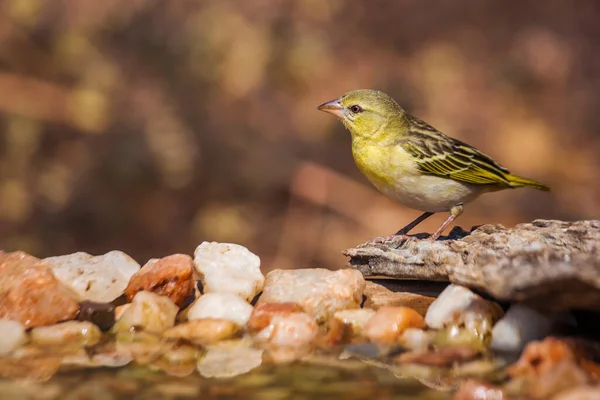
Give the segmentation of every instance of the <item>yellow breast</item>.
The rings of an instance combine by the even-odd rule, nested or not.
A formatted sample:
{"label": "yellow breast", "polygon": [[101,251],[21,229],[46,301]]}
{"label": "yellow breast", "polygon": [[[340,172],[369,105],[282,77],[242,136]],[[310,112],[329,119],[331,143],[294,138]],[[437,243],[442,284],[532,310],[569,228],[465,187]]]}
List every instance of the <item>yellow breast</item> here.
{"label": "yellow breast", "polygon": [[355,162],[359,169],[380,192],[408,207],[424,211],[436,212],[449,210],[454,205],[471,201],[481,193],[481,189],[473,185],[467,184],[443,177],[423,174],[417,167],[412,158],[401,146],[382,146],[362,140],[353,140],[352,150]]}
{"label": "yellow breast", "polygon": [[375,144],[371,144],[364,140],[359,140],[355,139],[352,146],[353,156],[356,164],[360,171],[377,187],[384,185],[393,186],[397,180],[397,175],[412,175],[417,173],[416,168],[409,155],[401,146],[380,146]]}

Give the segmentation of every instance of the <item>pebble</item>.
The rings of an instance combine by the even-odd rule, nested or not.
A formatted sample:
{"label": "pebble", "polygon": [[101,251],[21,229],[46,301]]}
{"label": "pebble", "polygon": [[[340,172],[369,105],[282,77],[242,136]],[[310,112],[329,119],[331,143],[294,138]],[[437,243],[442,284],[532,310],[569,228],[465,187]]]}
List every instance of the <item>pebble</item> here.
{"label": "pebble", "polygon": [[196,282],[193,276],[194,270],[191,257],[187,255],[179,254],[175,254],[159,259],[151,259],[137,272],[131,277],[125,290],[125,293],[129,302],[140,291],[149,291],[169,298],[179,307],[184,306],[194,293]]}
{"label": "pebble", "polygon": [[90,346],[99,342],[101,338],[102,334],[99,328],[90,322],[76,321],[69,321],[50,326],[46,326],[33,328],[30,334],[32,342],[43,346],[70,344],[75,344],[83,346]]}
{"label": "pebble", "polygon": [[74,319],[77,315],[79,306],[72,292],[57,280],[50,269],[38,259],[23,252],[7,253],[0,251],[0,317],[18,321],[26,328],[45,325],[50,325],[62,321]]}
{"label": "pebble", "polygon": [[249,331],[255,333],[263,329],[269,325],[273,316],[278,315],[287,315],[296,312],[302,312],[303,310],[299,304],[295,303],[260,303],[253,309],[248,325]]}
{"label": "pebble", "polygon": [[461,323],[465,323],[472,319],[476,319],[480,317],[486,318],[490,320],[495,320],[502,312],[500,308],[495,304],[484,299],[467,288],[457,285],[452,284],[448,286],[430,306],[425,317],[425,321],[430,328],[439,329],[451,324]]}
{"label": "pebble", "polygon": [[203,295],[195,301],[188,311],[188,319],[191,320],[208,318],[229,320],[242,327],[245,327],[249,320],[254,308],[243,298],[233,293],[220,292],[218,293],[208,293]]}
{"label": "pebble", "polygon": [[408,328],[425,328],[425,323],[422,316],[414,310],[406,307],[396,307],[386,306],[380,308],[365,326],[364,333],[367,338],[373,342],[383,344],[393,344],[398,342],[401,334]]}
{"label": "pebble", "polygon": [[351,330],[353,335],[361,335],[363,332],[369,320],[376,314],[375,310],[368,308],[363,308],[359,309],[352,309],[339,311],[334,314],[333,318],[339,320],[343,324],[349,326]]}
{"label": "pebble", "polygon": [[500,351],[517,352],[522,350],[525,346],[529,342],[543,338],[550,333],[552,326],[552,321],[550,317],[544,315],[525,305],[519,304],[513,304],[503,317],[494,326],[492,332],[492,340],[490,344],[490,348]]}
{"label": "pebble", "polygon": [[334,271],[317,268],[312,269],[282,270],[274,270],[268,273],[263,293],[259,299],[259,303],[283,303],[290,302],[299,304],[303,310],[314,317],[320,323],[332,317],[335,312],[347,309],[357,308],[361,305],[365,281],[361,273],[356,270],[346,269]]}
{"label": "pebble", "polygon": [[4,356],[9,354],[17,348],[27,342],[27,337],[25,332],[25,328],[20,322],[2,318],[0,318],[0,356]]}
{"label": "pebble", "polygon": [[176,316],[179,309],[168,297],[161,296],[151,292],[141,291],[135,295],[132,301],[122,313],[113,328],[113,332],[127,332],[140,328],[148,332],[160,333],[174,325]]}
{"label": "pebble", "polygon": [[235,337],[241,329],[238,325],[230,320],[206,318],[194,320],[180,324],[169,329],[163,333],[163,337],[169,339],[185,339],[199,345],[206,345]]}
{"label": "pebble", "polygon": [[245,247],[237,244],[210,242],[203,242],[196,249],[194,255],[194,265],[201,278],[205,293],[234,293],[249,302],[263,289],[265,278],[260,269],[260,258],[251,252]]}
{"label": "pebble", "polygon": [[140,265],[126,254],[120,251],[112,251],[103,255],[95,256],[82,252],[66,255],[46,258],[41,261],[51,268],[53,273],[60,282],[69,287],[77,294],[79,301],[87,300],[92,302],[109,303],[123,294],[131,277],[140,270]]}
{"label": "pebble", "polygon": [[285,315],[274,315],[271,319],[270,324],[257,334],[257,339],[266,342],[270,345],[278,347],[299,347],[311,345],[314,341],[318,332],[318,325],[312,317],[303,312],[296,312]]}

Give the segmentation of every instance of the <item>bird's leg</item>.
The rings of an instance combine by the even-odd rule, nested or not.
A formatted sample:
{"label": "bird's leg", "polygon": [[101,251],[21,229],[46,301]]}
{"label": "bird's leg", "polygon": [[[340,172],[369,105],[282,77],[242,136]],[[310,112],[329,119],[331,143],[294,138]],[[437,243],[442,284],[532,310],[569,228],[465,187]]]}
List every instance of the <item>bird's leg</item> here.
{"label": "bird's leg", "polygon": [[406,235],[414,228],[419,224],[434,214],[433,212],[425,212],[413,221],[401,229],[394,235],[392,236],[404,236]]}
{"label": "bird's leg", "polygon": [[458,204],[450,209],[450,214],[448,217],[433,235],[428,238],[433,241],[437,240],[441,234],[456,218],[462,214],[464,208],[462,204]]}
{"label": "bird's leg", "polygon": [[425,212],[413,221],[401,229],[397,233],[390,235],[382,236],[374,238],[366,242],[365,245],[369,245],[383,243],[390,241],[396,238],[401,237],[407,240],[407,233],[411,230],[426,219],[433,215],[433,212]]}

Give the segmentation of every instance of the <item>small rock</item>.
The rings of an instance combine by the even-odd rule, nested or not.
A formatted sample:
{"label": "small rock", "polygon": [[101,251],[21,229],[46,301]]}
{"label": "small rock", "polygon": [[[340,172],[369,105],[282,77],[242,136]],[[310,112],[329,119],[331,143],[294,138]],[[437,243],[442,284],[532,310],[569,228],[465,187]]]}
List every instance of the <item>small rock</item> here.
{"label": "small rock", "polygon": [[525,305],[519,304],[513,304],[504,316],[494,326],[492,332],[492,339],[490,347],[495,350],[517,352],[522,350],[525,346],[529,342],[543,338],[550,333],[552,326],[552,321],[550,317],[541,314],[537,311]]}
{"label": "small rock", "polygon": [[401,364],[417,364],[438,367],[447,367],[455,364],[462,363],[472,360],[480,356],[480,351],[472,346],[462,345],[458,345],[454,346],[448,346],[425,352],[414,352],[404,353],[396,357],[395,361]]}
{"label": "small rock", "polygon": [[193,277],[193,266],[191,256],[180,254],[175,254],[159,259],[151,259],[137,272],[131,277],[125,291],[125,293],[129,301],[140,291],[149,291],[169,298],[179,307],[184,306],[189,298],[193,295],[196,282]]}
{"label": "small rock", "polygon": [[175,321],[175,318],[179,309],[168,297],[161,296],[151,292],[141,291],[136,294],[130,304],[125,310],[117,321],[113,328],[114,332],[127,332],[140,328],[148,332],[160,333],[173,326]]}
{"label": "small rock", "polygon": [[360,271],[346,269],[334,271],[316,268],[314,269],[282,270],[273,270],[267,276],[265,286],[258,303],[275,303],[292,302],[300,304],[304,310],[319,322],[324,322],[336,312],[346,309],[357,308],[361,305],[365,281]]}
{"label": "small rock", "polygon": [[225,378],[232,377],[246,373],[262,364],[262,358],[263,350],[260,350],[248,347],[220,348],[222,347],[209,347],[207,353],[199,359],[197,366],[200,375],[206,378]]}
{"label": "small rock", "polygon": [[534,341],[528,344],[517,362],[508,368],[507,372],[510,377],[524,379],[529,396],[536,398],[544,398],[564,390],[594,382],[600,372],[600,366],[588,358],[588,353],[575,342],[552,337],[548,337],[542,341]]}
{"label": "small rock", "polygon": [[364,292],[366,299],[364,306],[377,309],[383,306],[403,306],[413,309],[423,316],[425,316],[428,308],[435,299],[435,297],[426,296],[419,294],[408,292],[394,292],[379,284],[368,281],[367,280]]}
{"label": "small rock", "polygon": [[180,324],[169,329],[163,333],[163,337],[169,339],[186,339],[196,344],[205,346],[216,342],[232,338],[236,336],[241,328],[235,323],[229,320],[223,319],[215,319],[207,318],[205,319],[199,319]]}
{"label": "small rock", "polygon": [[302,312],[303,310],[299,304],[295,303],[259,303],[253,310],[248,323],[248,327],[249,331],[255,333],[263,329],[269,325],[272,317],[275,315],[287,315],[296,312]]}
{"label": "small rock", "polygon": [[422,329],[414,328],[408,328],[400,335],[399,340],[400,344],[410,349],[415,350],[425,350],[433,343],[435,336],[435,332],[430,331],[426,331]]}
{"label": "small rock", "polygon": [[285,315],[274,315],[271,320],[269,325],[262,330],[256,335],[257,339],[266,342],[270,345],[277,347],[292,347],[296,348],[306,346],[310,346],[314,341],[318,332],[318,326],[313,318],[304,312],[296,312]]}
{"label": "small rock", "polygon": [[0,356],[4,356],[9,354],[18,347],[27,342],[27,337],[25,333],[25,329],[23,325],[17,321],[1,318],[0,319]]}
{"label": "small rock", "polygon": [[342,324],[347,325],[350,327],[352,334],[357,336],[362,334],[369,320],[376,314],[375,310],[368,308],[362,308],[358,309],[351,309],[339,311],[334,314],[333,318],[339,320]]}
{"label": "small rock", "polygon": [[265,279],[260,269],[260,258],[241,245],[225,243],[204,242],[196,248],[194,255],[194,264],[198,273],[200,274],[204,289],[204,293],[221,292],[234,293],[250,302],[263,289]]}
{"label": "small rock", "polygon": [[470,290],[464,287],[456,285],[449,285],[431,305],[426,315],[425,320],[428,326],[435,329],[440,329],[447,325],[459,322],[464,322],[469,312],[486,313],[498,312],[495,308],[490,305],[490,303]]}
{"label": "small rock", "polygon": [[93,256],[83,252],[75,253],[68,255],[47,258],[42,261],[51,268],[53,273],[60,282],[74,290],[79,297],[79,301],[87,300],[102,303],[108,303],[122,295],[131,277],[140,270],[139,264],[129,256],[120,251],[112,251],[100,256]]}
{"label": "small rock", "polygon": [[466,288],[456,285],[449,285],[430,306],[424,320],[430,328],[439,329],[444,328],[438,335],[436,341],[439,345],[464,343],[484,346],[491,340],[491,334],[494,322],[502,315],[502,309],[495,303],[486,300]]}
{"label": "small rock", "polygon": [[401,334],[408,328],[425,328],[425,323],[422,316],[414,310],[406,307],[381,307],[369,321],[365,327],[364,332],[365,336],[373,342],[384,344],[390,344],[397,343]]}
{"label": "small rock", "polygon": [[99,328],[90,322],[72,321],[68,321],[50,326],[36,327],[31,332],[31,342],[41,345],[54,345],[75,344],[83,346],[90,346],[99,342],[101,338],[102,334]]}
{"label": "small rock", "polygon": [[208,293],[203,295],[193,303],[188,312],[188,320],[211,318],[216,319],[224,319],[232,321],[242,327],[246,326],[254,308],[241,297],[232,293],[221,292],[217,293]]}
{"label": "small rock", "polygon": [[0,318],[5,318],[21,322],[27,328],[44,325],[49,325],[62,321],[74,319],[79,309],[78,304],[71,291],[56,279],[49,268],[38,259],[23,252],[7,253],[0,251]]}

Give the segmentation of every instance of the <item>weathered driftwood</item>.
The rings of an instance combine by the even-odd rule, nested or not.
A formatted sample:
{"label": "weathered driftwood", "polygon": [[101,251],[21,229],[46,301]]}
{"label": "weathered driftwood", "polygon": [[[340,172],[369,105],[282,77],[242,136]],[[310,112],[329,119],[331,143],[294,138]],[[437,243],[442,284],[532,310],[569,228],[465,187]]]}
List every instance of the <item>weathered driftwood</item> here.
{"label": "weathered driftwood", "polygon": [[448,281],[475,289],[488,294],[500,300],[521,301],[548,309],[557,310],[576,308],[600,310],[600,221],[595,220],[587,221],[567,222],[551,220],[536,220],[531,223],[520,224],[512,228],[506,228],[500,225],[486,225],[475,228],[469,233],[457,228],[444,240],[432,241],[421,239],[398,240],[379,245],[362,245],[343,252],[350,257],[349,267],[358,269],[366,276],[380,276],[402,279]]}

